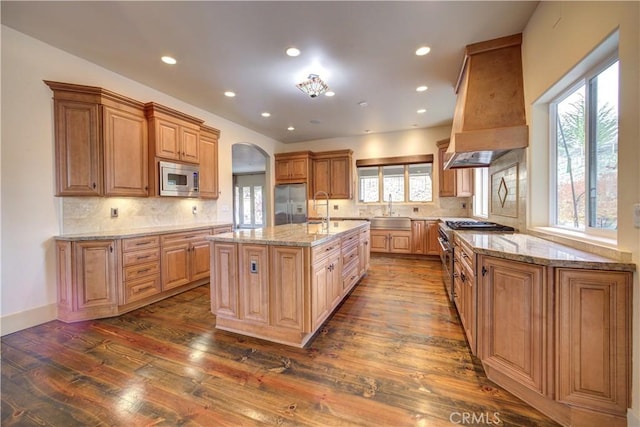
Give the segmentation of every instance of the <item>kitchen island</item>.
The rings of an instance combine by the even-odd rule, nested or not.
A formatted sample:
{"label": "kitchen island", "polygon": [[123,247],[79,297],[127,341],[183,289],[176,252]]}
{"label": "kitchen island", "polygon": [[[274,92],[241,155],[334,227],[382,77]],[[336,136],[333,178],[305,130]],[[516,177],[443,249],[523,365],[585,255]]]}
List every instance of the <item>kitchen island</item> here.
{"label": "kitchen island", "polygon": [[369,264],[369,221],[331,221],[328,227],[324,224],[289,224],[259,229],[243,230],[206,237],[211,243],[211,310],[216,316],[216,328],[297,347],[304,347],[366,272]]}

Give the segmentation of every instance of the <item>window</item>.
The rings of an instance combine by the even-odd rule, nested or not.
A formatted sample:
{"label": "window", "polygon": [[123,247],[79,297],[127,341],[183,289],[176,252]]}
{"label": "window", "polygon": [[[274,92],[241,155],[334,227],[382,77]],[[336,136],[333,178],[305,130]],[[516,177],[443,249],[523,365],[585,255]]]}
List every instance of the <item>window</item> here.
{"label": "window", "polygon": [[489,193],[488,172],[488,168],[484,167],[482,168],[474,168],[474,184],[473,207],[473,215],[479,217],[488,217]]}
{"label": "window", "polygon": [[432,201],[432,187],[433,155],[410,156],[380,159],[372,159],[358,160],[356,164],[358,172],[359,203],[378,203],[390,201],[396,202],[408,202],[415,203]]}
{"label": "window", "polygon": [[550,103],[551,154],[552,160],[551,176],[552,221],[554,226],[591,233],[605,233],[609,230],[617,230],[618,124],[618,60],[614,58],[593,69],[587,73],[576,83]]}

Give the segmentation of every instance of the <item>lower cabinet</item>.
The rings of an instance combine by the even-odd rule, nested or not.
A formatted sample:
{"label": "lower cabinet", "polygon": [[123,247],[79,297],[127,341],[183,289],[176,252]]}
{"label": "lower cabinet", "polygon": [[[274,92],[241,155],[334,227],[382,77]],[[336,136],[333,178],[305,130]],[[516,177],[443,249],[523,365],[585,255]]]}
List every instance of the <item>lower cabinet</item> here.
{"label": "lower cabinet", "polygon": [[210,243],[204,238],[212,232],[208,227],[187,233],[150,234],[138,237],[127,237],[103,240],[67,240],[60,238],[56,240],[57,286],[58,320],[70,322],[115,316],[206,283],[209,279],[210,255]]}
{"label": "lower cabinet", "polygon": [[553,267],[513,261],[489,256],[479,256],[480,271],[478,301],[478,353],[489,378],[564,425],[595,426],[626,426],[630,395],[632,273],[626,272]]}
{"label": "lower cabinet", "polygon": [[238,264],[240,267],[238,273],[239,279],[242,285],[239,289],[239,298],[242,302],[241,307],[241,317],[263,324],[269,324],[269,274],[270,270],[269,265],[269,257],[268,246],[264,245],[239,245],[239,254]]}
{"label": "lower cabinet", "polygon": [[213,245],[211,283],[216,285],[211,287],[211,310],[218,315],[233,318],[239,318],[239,301],[238,274],[237,270],[238,262],[238,256],[237,245],[233,243],[217,243]]}
{"label": "lower cabinet", "polygon": [[411,231],[397,230],[384,230],[376,229],[370,231],[371,239],[371,252],[376,252],[399,253],[409,254],[412,252],[411,241]]}
{"label": "lower cabinet", "polygon": [[305,274],[304,251],[303,247],[270,246],[271,280],[271,324],[277,327],[291,329],[302,332],[304,328],[304,288],[303,284],[307,282]]}
{"label": "lower cabinet", "polygon": [[312,257],[311,280],[311,316],[313,329],[317,329],[328,317],[337,301],[339,301],[342,294],[341,259],[340,245],[337,245],[333,250],[316,259]]}

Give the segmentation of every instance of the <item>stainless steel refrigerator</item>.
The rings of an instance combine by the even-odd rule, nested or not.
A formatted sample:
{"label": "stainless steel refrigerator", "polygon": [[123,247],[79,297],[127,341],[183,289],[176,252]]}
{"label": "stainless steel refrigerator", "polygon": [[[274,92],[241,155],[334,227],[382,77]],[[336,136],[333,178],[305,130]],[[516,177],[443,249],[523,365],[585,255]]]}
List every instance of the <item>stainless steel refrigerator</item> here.
{"label": "stainless steel refrigerator", "polygon": [[307,222],[307,186],[303,183],[298,184],[284,184],[275,186],[275,225],[294,223],[302,223]]}

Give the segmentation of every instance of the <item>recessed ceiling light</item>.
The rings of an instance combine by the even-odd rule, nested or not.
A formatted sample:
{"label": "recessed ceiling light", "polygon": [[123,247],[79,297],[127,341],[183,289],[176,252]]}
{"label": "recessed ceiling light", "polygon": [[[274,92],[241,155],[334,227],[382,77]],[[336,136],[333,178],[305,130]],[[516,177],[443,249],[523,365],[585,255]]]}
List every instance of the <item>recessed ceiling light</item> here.
{"label": "recessed ceiling light", "polygon": [[291,57],[296,57],[300,55],[301,51],[298,49],[294,47],[290,47],[286,49],[286,54]]}
{"label": "recessed ceiling light", "polygon": [[418,114],[422,114],[426,112],[426,109],[422,108],[423,109],[418,109],[417,112]]}
{"label": "recessed ceiling light", "polygon": [[357,104],[361,107],[367,107],[368,105],[368,103],[366,101],[362,101]]}
{"label": "recessed ceiling light", "polygon": [[231,98],[236,96],[236,93],[232,91],[226,91],[225,93],[224,91],[224,95],[227,97],[230,97]]}
{"label": "recessed ceiling light", "polygon": [[264,112],[260,114],[262,115],[260,116],[265,117],[269,117],[272,115],[268,112]]}
{"label": "recessed ceiling light", "polygon": [[429,53],[431,49],[429,48],[431,47],[423,46],[419,48],[418,48],[415,53],[418,56],[423,56]]}
{"label": "recessed ceiling light", "polygon": [[294,128],[296,127],[290,126],[286,129],[289,131],[292,131],[296,129]]}
{"label": "recessed ceiling light", "polygon": [[170,65],[174,65],[178,62],[172,57],[168,56],[164,56],[160,59],[165,63]]}
{"label": "recessed ceiling light", "polygon": [[335,92],[331,91],[327,91],[326,93],[325,91],[325,96],[329,97],[333,97],[335,94]]}
{"label": "recessed ceiling light", "polygon": [[418,92],[422,92],[427,90],[429,88],[425,85],[421,86],[420,86],[416,88],[417,93]]}

